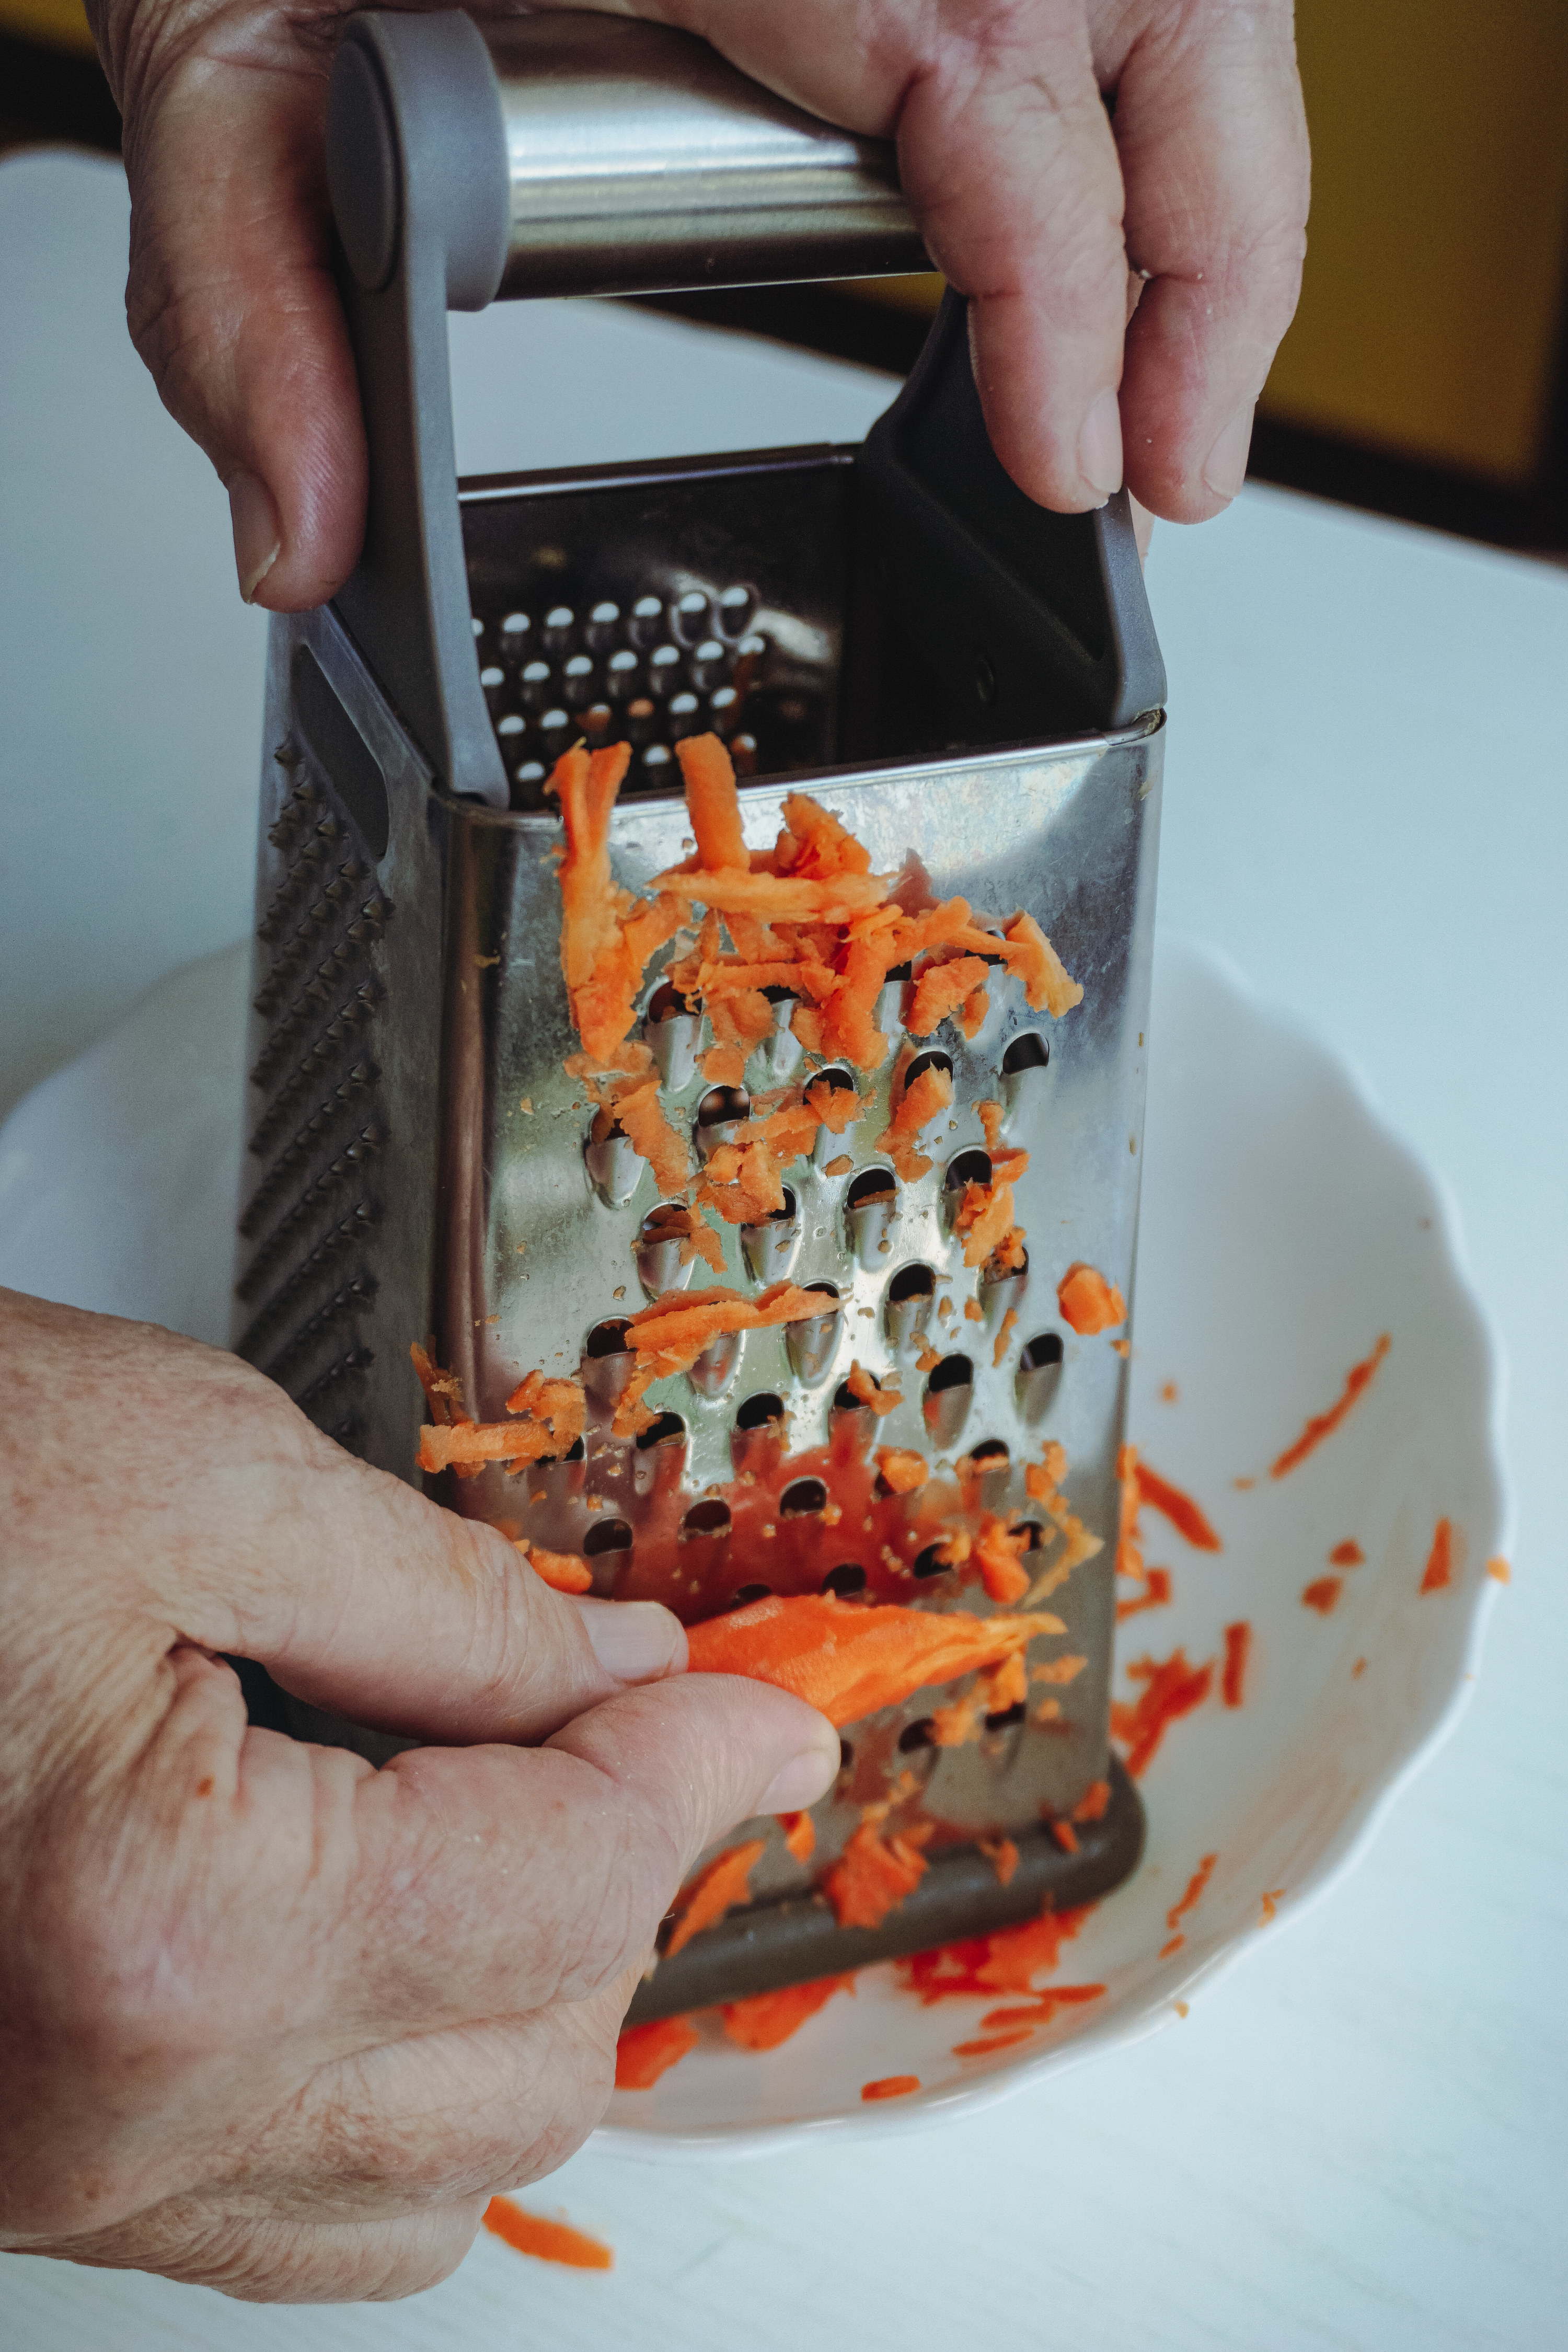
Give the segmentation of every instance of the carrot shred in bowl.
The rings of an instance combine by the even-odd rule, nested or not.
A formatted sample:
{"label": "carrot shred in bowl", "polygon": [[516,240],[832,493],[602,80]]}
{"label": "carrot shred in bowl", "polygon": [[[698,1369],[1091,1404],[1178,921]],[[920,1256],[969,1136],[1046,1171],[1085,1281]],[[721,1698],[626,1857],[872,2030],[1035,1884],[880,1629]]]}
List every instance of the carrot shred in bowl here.
{"label": "carrot shred in bowl", "polygon": [[839,1990],[855,1991],[853,1974],[837,1974],[721,2005],[720,2015],[724,2034],[740,2047],[755,2052],[765,2052],[784,2044]]}

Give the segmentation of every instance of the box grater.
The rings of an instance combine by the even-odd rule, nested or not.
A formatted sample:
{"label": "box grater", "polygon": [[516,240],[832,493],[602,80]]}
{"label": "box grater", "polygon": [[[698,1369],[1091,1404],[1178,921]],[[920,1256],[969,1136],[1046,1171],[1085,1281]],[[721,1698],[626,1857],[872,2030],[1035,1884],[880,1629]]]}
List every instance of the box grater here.
{"label": "box grater", "polygon": [[[760,91],[690,36],[609,17],[543,16],[481,29],[463,15],[351,19],[331,85],[328,164],[370,449],[370,523],[359,569],[331,605],[271,624],[237,1348],[351,1451],[411,1479],[424,1406],[408,1345],[427,1336],[486,1421],[531,1368],[581,1377],[590,1402],[586,1435],[562,1459],[430,1484],[444,1503],[589,1560],[600,1593],[658,1592],[691,1617],[767,1589],[986,1609],[906,1528],[912,1503],[876,1485],[871,1444],[912,1447],[963,1481],[969,1507],[1020,1514],[1047,1562],[1057,1536],[1024,1481],[1049,1438],[1067,1449],[1066,1500],[1105,1545],[1052,1595],[1075,1677],[992,1716],[964,1746],[932,1745],[936,1690],[852,1727],[805,1869],[771,1822],[749,1900],[644,1980],[634,2018],[692,2008],[984,1930],[1106,1891],[1137,1861],[1142,1813],[1106,1744],[1126,1341],[1076,1336],[1058,1313],[1057,1282],[1081,1259],[1131,1295],[1165,687],[1123,495],[1085,518],[1047,514],[1017,491],[990,450],[969,364],[964,304],[949,293],[914,373],[866,443],[455,481],[445,312],[510,295],[628,291],[922,268],[888,151],[848,138]],[[878,1009],[893,1050],[878,1074],[827,1071],[874,1097],[867,1116],[788,1170],[783,1213],[722,1235],[728,1286],[745,1293],[783,1276],[823,1292],[820,1319],[729,1338],[647,1396],[658,1417],[635,1442],[611,1436],[630,1314],[685,1280],[651,1169],[563,1066],[576,1046],[560,964],[559,819],[542,785],[557,753],[577,739],[636,747],[611,835],[616,878],[635,890],[690,847],[673,744],[710,729],[732,747],[749,843],[772,844],[788,790],[809,790],[864,843],[910,908],[960,893],[984,917],[1033,913],[1085,992],[1061,1021],[1035,1013],[998,963],[983,1026],[904,1040],[910,978],[893,973]],[[707,1084],[703,1011],[662,979],[656,956],[640,1006],[668,1118],[706,1154],[759,1095],[812,1076],[783,1001],[737,1091]],[[863,1816],[898,1785],[892,1826],[924,1825],[927,1874],[879,1928],[842,1927],[816,1885]],[[1031,1160],[1015,1192],[1027,1265],[973,1283],[952,1228],[964,1181],[990,1174],[983,1105]],[[952,1070],[952,1110],[925,1139],[931,1173],[903,1183],[876,1142],[909,1045]],[[295,1727],[383,1756],[396,1744],[284,1701]],[[845,1382],[856,1360],[904,1397],[878,1427]],[[1057,1826],[1107,1777],[1110,1805],[1068,1840]]]}

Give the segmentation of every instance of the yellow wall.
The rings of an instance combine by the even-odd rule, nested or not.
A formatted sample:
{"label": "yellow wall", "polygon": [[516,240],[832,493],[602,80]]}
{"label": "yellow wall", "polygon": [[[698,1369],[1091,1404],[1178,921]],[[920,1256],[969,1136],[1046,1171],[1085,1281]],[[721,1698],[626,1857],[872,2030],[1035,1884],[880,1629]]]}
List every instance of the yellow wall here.
{"label": "yellow wall", "polygon": [[0,0],[0,31],[8,37],[57,48],[93,54],[94,47],[81,0]]}
{"label": "yellow wall", "polygon": [[1314,150],[1314,195],[1301,306],[1270,375],[1262,407],[1268,416],[1513,487],[1526,485],[1538,466],[1568,268],[1568,0],[1298,0],[1298,38]]}

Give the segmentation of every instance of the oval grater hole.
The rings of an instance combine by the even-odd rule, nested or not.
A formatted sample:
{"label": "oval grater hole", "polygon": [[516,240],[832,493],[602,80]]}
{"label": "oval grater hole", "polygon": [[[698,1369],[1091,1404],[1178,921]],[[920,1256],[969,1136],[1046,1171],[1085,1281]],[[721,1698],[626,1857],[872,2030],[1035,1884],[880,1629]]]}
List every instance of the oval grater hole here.
{"label": "oval grater hole", "polygon": [[696,1124],[700,1129],[742,1122],[750,1117],[751,1098],[743,1088],[722,1087],[711,1089],[700,1098],[696,1109]]}
{"label": "oval grater hole", "polygon": [[[792,1188],[786,1185],[781,1188],[783,1192],[783,1203],[781,1207],[767,1213],[766,1223],[783,1224],[794,1222],[798,1214],[796,1197]],[[812,1289],[823,1287],[819,1285],[811,1285]]]}
{"label": "oval grater hole", "polygon": [[1048,1331],[1035,1337],[1026,1343],[1020,1353],[1020,1369],[1026,1372],[1037,1371],[1061,1365],[1064,1355],[1064,1344],[1059,1333]]}
{"label": "oval grater hole", "polygon": [[684,1444],[687,1434],[687,1424],[680,1415],[672,1412],[663,1412],[636,1437],[637,1450],[646,1451],[660,1445],[678,1443]]}
{"label": "oval grater hole", "polygon": [[824,1316],[837,1309],[840,1303],[840,1295],[837,1286],[828,1280],[818,1280],[804,1286],[806,1292],[822,1296],[825,1299],[832,1302],[831,1307],[826,1306],[823,1310]]}
{"label": "oval grater hole", "polygon": [[845,1562],[831,1570],[823,1580],[821,1591],[842,1597],[847,1597],[864,1591],[868,1581],[865,1569],[857,1562]]}
{"label": "oval grater hole", "polygon": [[917,1298],[930,1298],[934,1295],[936,1279],[934,1272],[930,1266],[916,1264],[902,1267],[892,1278],[889,1286],[889,1298],[897,1305]]}
{"label": "oval grater hole", "polygon": [[912,1574],[917,1579],[924,1580],[947,1573],[951,1563],[942,1557],[943,1543],[938,1542],[926,1547],[917,1557],[912,1564]]}
{"label": "oval grater hole", "polygon": [[808,1476],[795,1480],[784,1490],[779,1502],[780,1517],[787,1518],[800,1518],[816,1516],[822,1512],[827,1503],[827,1489],[821,1478]]}
{"label": "oval grater hole", "polygon": [[810,1079],[809,1084],[814,1087],[819,1084],[825,1085],[834,1091],[846,1091],[853,1093],[857,1090],[855,1078],[849,1071],[840,1066],[834,1066],[819,1071]]}
{"label": "oval grater hole", "polygon": [[563,1455],[540,1456],[541,1464],[561,1462],[569,1464],[585,1460],[585,1445],[583,1437],[579,1436]]}
{"label": "oval grater hole", "polygon": [[1049,1058],[1048,1042],[1038,1033],[1027,1032],[1016,1036],[1009,1044],[1003,1056],[1001,1066],[1003,1076],[1019,1076],[1027,1071],[1047,1067]]}
{"label": "oval grater hole", "polygon": [[867,1412],[869,1409],[847,1381],[840,1384],[834,1393],[831,1409],[835,1412]]}
{"label": "oval grater hole", "polygon": [[776,1006],[784,1003],[794,1003],[798,1001],[798,992],[783,984],[773,984],[766,987],[760,992],[770,1004]]}
{"label": "oval grater hole", "polygon": [[968,1388],[973,1385],[973,1369],[972,1360],[963,1354],[953,1354],[943,1359],[933,1368],[927,1384],[928,1393],[941,1394],[950,1391]]}
{"label": "oval grater hole", "polygon": [[783,1397],[772,1392],[759,1392],[747,1399],[741,1406],[736,1417],[736,1428],[744,1431],[763,1429],[776,1423],[782,1424],[785,1418],[785,1409]]}
{"label": "oval grater hole", "polygon": [[918,1719],[906,1726],[900,1734],[897,1744],[900,1753],[909,1754],[935,1745],[933,1719],[930,1717]]}
{"label": "oval grater hole", "polygon": [[660,1024],[673,1019],[691,1016],[700,1010],[700,998],[689,998],[666,982],[656,990],[649,1003],[647,1018],[650,1023]]}
{"label": "oval grater hole", "polygon": [[971,1184],[989,1186],[993,1180],[993,1165],[989,1155],[983,1150],[976,1148],[962,1151],[949,1164],[944,1175],[944,1189],[950,1192],[960,1191]]}
{"label": "oval grater hole", "polygon": [[911,981],[913,973],[912,961],[907,961],[891,968],[886,972],[883,985],[904,984]]}
{"label": "oval grater hole", "polygon": [[918,1077],[929,1070],[933,1069],[944,1074],[951,1079],[954,1071],[951,1056],[941,1051],[927,1051],[917,1055],[911,1061],[905,1071],[901,1090],[906,1092]]}
{"label": "oval grater hole", "polygon": [[629,1523],[621,1517],[599,1521],[589,1530],[584,1540],[583,1552],[584,1558],[595,1558],[616,1552],[631,1550],[634,1540],[633,1530]]}
{"label": "oval grater hole", "polygon": [[1017,1523],[1013,1529],[1014,1536],[1022,1535],[1026,1539],[1024,1549],[1026,1555],[1038,1551],[1044,1547],[1046,1538],[1044,1527],[1040,1522],[1029,1520]]}
{"label": "oval grater hole", "polygon": [[738,1608],[773,1596],[773,1588],[763,1582],[754,1581],[746,1584],[737,1590],[732,1597],[732,1604]]}
{"label": "oval grater hole", "polygon": [[1005,1466],[1010,1459],[1009,1446],[1000,1439],[988,1439],[980,1442],[971,1451],[969,1459],[977,1470],[993,1470]]}
{"label": "oval grater hole", "polygon": [[591,1359],[597,1360],[634,1352],[629,1337],[630,1324],[627,1318],[613,1318],[602,1322],[592,1328],[587,1337],[585,1353]]}
{"label": "oval grater hole", "polygon": [[1021,1701],[1005,1709],[987,1714],[984,1719],[986,1730],[995,1732],[1021,1725],[1025,1720],[1026,1710],[1025,1703]]}
{"label": "oval grater hole", "polygon": [[854,1764],[855,1751],[852,1743],[841,1738],[839,1767],[841,1772],[850,1769]]}
{"label": "oval grater hole", "polygon": [[709,1497],[696,1503],[687,1512],[681,1521],[679,1532],[679,1539],[711,1538],[729,1535],[731,1523],[730,1507],[720,1497]]}
{"label": "oval grater hole", "polygon": [[846,1209],[850,1212],[895,1200],[897,1193],[896,1181],[891,1171],[879,1167],[863,1171],[851,1181],[845,1197]]}
{"label": "oval grater hole", "polygon": [[736,637],[744,633],[757,601],[754,589],[747,585],[737,583],[723,589],[717,601],[717,620],[720,629],[726,636]]}

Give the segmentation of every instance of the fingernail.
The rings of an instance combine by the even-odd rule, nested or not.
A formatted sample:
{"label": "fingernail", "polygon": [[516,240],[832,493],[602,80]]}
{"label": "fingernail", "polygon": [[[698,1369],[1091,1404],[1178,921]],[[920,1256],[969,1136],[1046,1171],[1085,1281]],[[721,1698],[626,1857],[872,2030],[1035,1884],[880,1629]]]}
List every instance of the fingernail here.
{"label": "fingernail", "polygon": [[237,569],[242,598],[248,604],[254,601],[256,592],[273,566],[281,550],[280,526],[275,504],[265,484],[250,471],[240,471],[227,483]]}
{"label": "fingernail", "polygon": [[597,1661],[606,1673],[622,1683],[634,1684],[659,1679],[685,1666],[687,1651],[685,1629],[670,1611],[655,1602],[619,1602],[586,1598],[575,1601]]}
{"label": "fingernail", "polygon": [[829,1746],[816,1746],[795,1756],[777,1773],[756,1810],[761,1815],[807,1809],[826,1794],[839,1770],[841,1750],[836,1737]]}
{"label": "fingernail", "polygon": [[1236,497],[1245,479],[1254,421],[1254,406],[1249,401],[1237,411],[1216,436],[1203,467],[1204,483],[1214,495],[1228,501]]}
{"label": "fingernail", "polygon": [[1081,427],[1079,446],[1079,471],[1104,500],[1122,486],[1123,451],[1118,396],[1108,388],[1095,399]]}

